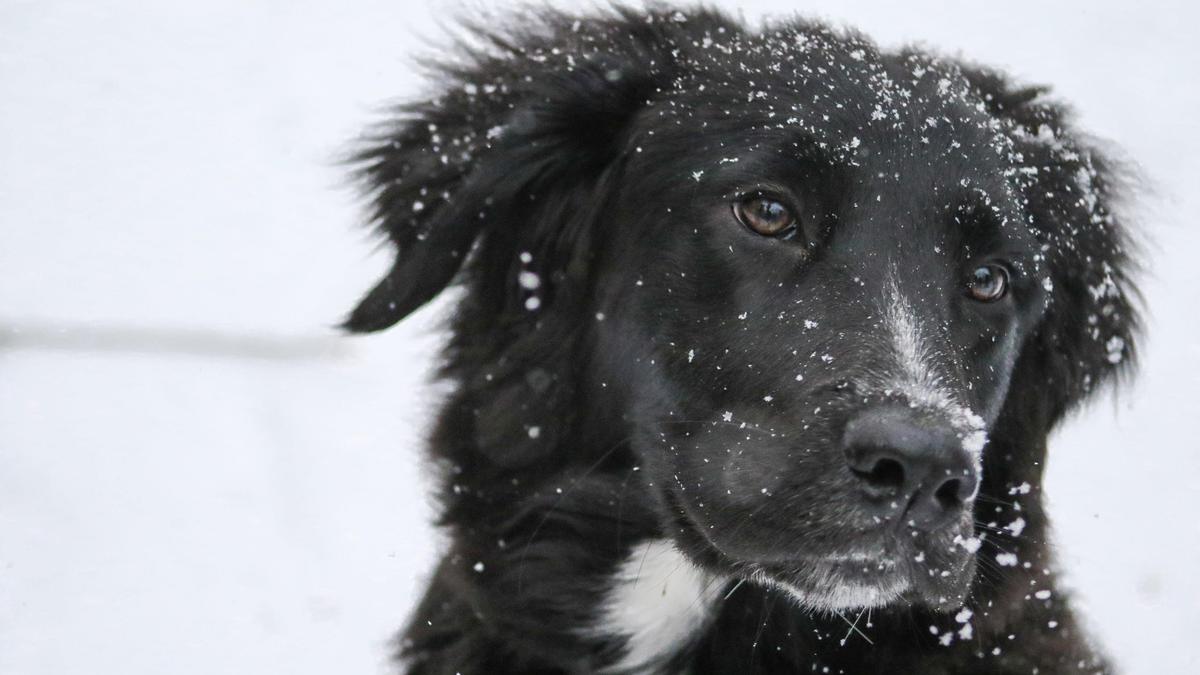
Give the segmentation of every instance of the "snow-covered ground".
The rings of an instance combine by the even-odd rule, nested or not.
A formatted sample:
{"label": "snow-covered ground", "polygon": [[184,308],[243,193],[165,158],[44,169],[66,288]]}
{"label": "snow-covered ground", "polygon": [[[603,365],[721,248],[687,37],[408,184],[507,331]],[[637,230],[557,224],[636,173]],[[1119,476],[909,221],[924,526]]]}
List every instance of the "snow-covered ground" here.
{"label": "snow-covered ground", "polygon": [[[383,672],[387,639],[402,621],[437,553],[418,445],[438,396],[423,385],[436,343],[436,305],[383,336],[338,340],[329,328],[381,271],[387,260],[356,225],[360,212],[332,159],[383,102],[423,90],[407,58],[437,36],[447,8],[401,0],[303,1],[0,0],[0,620],[0,675]],[[749,17],[797,10],[855,24],[887,45],[916,39],[1048,83],[1076,104],[1084,126],[1122,146],[1155,184],[1158,194],[1139,211],[1144,230],[1156,237],[1144,290],[1151,313],[1142,377],[1130,393],[1080,415],[1056,440],[1047,482],[1064,563],[1088,610],[1089,622],[1131,674],[1200,673],[1195,631],[1200,627],[1200,440],[1200,367],[1198,231],[1200,61],[1192,2],[985,2],[730,2]]]}

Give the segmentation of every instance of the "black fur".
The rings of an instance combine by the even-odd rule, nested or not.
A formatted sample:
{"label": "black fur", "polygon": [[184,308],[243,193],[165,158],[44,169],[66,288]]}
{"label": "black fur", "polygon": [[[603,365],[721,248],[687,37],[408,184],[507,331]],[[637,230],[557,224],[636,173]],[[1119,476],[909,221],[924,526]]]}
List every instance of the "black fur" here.
{"label": "black fur", "polygon": [[[536,673],[601,671],[621,652],[621,638],[594,632],[609,575],[639,542],[668,536],[694,562],[736,586],[689,647],[644,668],[694,672],[989,673],[1107,672],[1110,668],[1080,632],[1055,582],[1040,491],[1047,436],[1068,412],[1133,362],[1135,322],[1123,228],[1114,213],[1116,181],[1110,162],[1071,128],[1063,107],[993,71],[915,50],[881,54],[865,37],[805,21],[785,21],[756,31],[713,10],[618,10],[581,16],[545,11],[516,15],[507,29],[476,27],[460,61],[438,66],[439,96],[404,108],[354,159],[373,198],[374,219],[399,250],[394,267],[345,322],[354,332],[386,329],[456,280],[466,289],[453,318],[441,376],[453,384],[429,445],[441,471],[441,521],[452,543],[401,640],[400,657],[410,673]],[[866,407],[905,397],[865,387],[894,358],[883,340],[880,299],[889,282],[910,300],[936,347],[930,354],[955,399],[978,411],[987,431],[980,495],[965,520],[944,530],[889,536],[861,514],[840,444],[846,421]],[[757,563],[797,585],[820,583],[801,557],[868,548],[929,555],[910,592],[858,622],[872,643],[853,635],[837,613],[811,611],[779,592],[739,580]],[[802,236],[777,240],[756,235],[732,218],[729,202],[758,189],[790,195],[806,213]],[[1011,297],[987,307],[964,298],[961,282],[973,265],[999,257],[1014,267]],[[974,534],[984,539],[975,556],[954,543]],[[962,630],[960,605],[972,610],[970,636],[945,634]],[[1016,554],[1017,566],[997,564],[999,553]]]}

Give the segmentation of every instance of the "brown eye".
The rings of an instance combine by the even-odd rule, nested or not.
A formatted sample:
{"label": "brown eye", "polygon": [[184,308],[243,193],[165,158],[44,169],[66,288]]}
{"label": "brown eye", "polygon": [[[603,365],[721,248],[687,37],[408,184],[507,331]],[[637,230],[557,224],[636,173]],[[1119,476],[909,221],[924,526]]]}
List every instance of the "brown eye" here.
{"label": "brown eye", "polygon": [[994,302],[1000,300],[1007,294],[1009,285],[1009,276],[1006,268],[998,264],[991,263],[977,267],[972,272],[968,281],[968,293],[971,298],[980,302]]}
{"label": "brown eye", "polygon": [[738,221],[760,235],[776,237],[780,237],[790,234],[795,231],[797,223],[796,217],[782,202],[763,196],[753,196],[733,203],[733,212]]}

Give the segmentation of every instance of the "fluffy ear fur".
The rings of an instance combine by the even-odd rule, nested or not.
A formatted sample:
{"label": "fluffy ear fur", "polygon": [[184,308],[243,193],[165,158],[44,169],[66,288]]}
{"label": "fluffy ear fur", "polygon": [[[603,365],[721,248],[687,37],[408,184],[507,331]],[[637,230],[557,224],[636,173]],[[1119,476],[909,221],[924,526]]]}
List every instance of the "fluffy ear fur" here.
{"label": "fluffy ear fur", "polygon": [[1040,239],[1044,257],[1040,272],[1048,300],[1042,323],[1023,350],[1009,400],[1019,406],[1036,400],[1038,410],[1022,410],[1021,418],[1042,439],[1064,415],[1098,388],[1133,368],[1138,321],[1135,308],[1136,290],[1130,278],[1134,267],[1124,224],[1118,215],[1123,177],[1118,167],[1070,127],[1068,111],[1060,104],[1043,99],[1044,88],[1011,86],[1001,75],[988,71],[967,69],[966,73],[994,115],[1009,126],[1008,135],[1014,142],[1011,151],[1024,156],[1026,164],[1038,170],[1021,181],[1032,228]]}
{"label": "fluffy ear fur", "polygon": [[[581,19],[546,11],[516,18],[509,27],[467,26],[475,46],[460,46],[466,62],[434,65],[443,91],[437,98],[401,108],[398,117],[354,158],[373,201],[372,219],[397,247],[395,266],[350,315],[344,326],[359,333],[387,328],[432,298],[456,278],[471,289],[454,313],[445,374],[462,382],[451,407],[467,412],[452,435],[475,440],[458,458],[466,468],[483,459],[503,469],[538,461],[561,439],[552,436],[571,427],[573,368],[578,367],[578,344],[592,316],[588,309],[592,262],[605,242],[594,226],[619,181],[626,153],[636,151],[630,125],[656,91],[675,74],[672,33],[678,30],[670,14],[615,8],[606,16]],[[697,12],[688,21],[722,28],[729,22],[715,13]]]}
{"label": "fluffy ear fur", "polygon": [[614,10],[613,16],[574,26],[568,17],[538,15],[535,32],[466,26],[477,46],[461,46],[466,63],[433,65],[443,92],[432,100],[400,107],[397,117],[352,158],[372,199],[372,219],[398,249],[394,267],[351,313],[344,326],[354,332],[386,329],[435,296],[452,281],[481,237],[505,243],[504,251],[479,252],[479,256],[507,256],[507,260],[480,260],[481,265],[525,263],[522,270],[539,276],[508,275],[506,298],[485,293],[516,318],[543,306],[554,293],[554,277],[572,272],[569,258],[585,228],[585,215],[596,207],[597,187],[606,171],[616,170],[625,147],[625,127],[671,68],[671,57],[659,30],[665,21],[625,21],[624,10]]}

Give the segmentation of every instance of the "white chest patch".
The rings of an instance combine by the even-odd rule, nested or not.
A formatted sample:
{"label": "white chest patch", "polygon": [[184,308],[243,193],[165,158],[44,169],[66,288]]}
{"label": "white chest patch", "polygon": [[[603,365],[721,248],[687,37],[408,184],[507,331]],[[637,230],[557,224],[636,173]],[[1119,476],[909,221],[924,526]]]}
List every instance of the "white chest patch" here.
{"label": "white chest patch", "polygon": [[652,540],[635,548],[614,574],[600,610],[599,619],[593,634],[623,637],[626,641],[621,657],[604,671],[610,673],[647,672],[664,663],[696,636],[711,614],[724,587],[720,579],[699,569],[687,559],[668,540]]}

